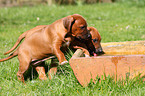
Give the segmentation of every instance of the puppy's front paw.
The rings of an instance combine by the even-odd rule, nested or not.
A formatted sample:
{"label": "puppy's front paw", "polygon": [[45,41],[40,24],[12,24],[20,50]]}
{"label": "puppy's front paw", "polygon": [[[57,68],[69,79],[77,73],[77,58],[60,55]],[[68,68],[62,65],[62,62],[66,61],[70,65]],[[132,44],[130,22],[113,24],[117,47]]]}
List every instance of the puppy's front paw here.
{"label": "puppy's front paw", "polygon": [[85,54],[85,57],[91,57],[89,55]]}
{"label": "puppy's front paw", "polygon": [[62,65],[69,63],[68,62],[68,61],[64,61],[59,64]]}

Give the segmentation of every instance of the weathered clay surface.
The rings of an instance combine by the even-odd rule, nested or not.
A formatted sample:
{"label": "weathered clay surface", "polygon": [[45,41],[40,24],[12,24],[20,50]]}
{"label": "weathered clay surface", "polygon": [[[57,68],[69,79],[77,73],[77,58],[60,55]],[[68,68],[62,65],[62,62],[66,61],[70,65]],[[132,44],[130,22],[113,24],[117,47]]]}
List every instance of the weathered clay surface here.
{"label": "weathered clay surface", "polygon": [[[112,55],[110,56],[105,56],[89,57],[79,57],[81,53],[80,48],[79,50],[69,61],[70,65],[71,66],[76,77],[80,83],[81,85],[86,86],[90,82],[91,78],[94,80],[95,80],[97,76],[101,76],[105,74],[106,76],[110,75],[111,76],[116,80],[121,79],[125,79],[127,75],[130,78],[132,78],[136,76],[141,73],[143,74],[141,76],[145,75],[145,41],[140,41],[142,42],[136,41],[132,42],[125,42],[115,43],[117,42],[112,43],[102,44],[104,50],[107,55]],[[127,54],[143,54],[141,55],[125,55]],[[114,54],[118,54],[119,55],[114,55]],[[79,54],[79,55],[76,54],[80,53]],[[120,46],[121,45],[123,46]]]}
{"label": "weathered clay surface", "polygon": [[145,41],[129,41],[125,42],[115,42],[105,43],[101,43],[101,44],[103,48],[103,49],[107,55],[124,55],[139,54],[145,54]]}

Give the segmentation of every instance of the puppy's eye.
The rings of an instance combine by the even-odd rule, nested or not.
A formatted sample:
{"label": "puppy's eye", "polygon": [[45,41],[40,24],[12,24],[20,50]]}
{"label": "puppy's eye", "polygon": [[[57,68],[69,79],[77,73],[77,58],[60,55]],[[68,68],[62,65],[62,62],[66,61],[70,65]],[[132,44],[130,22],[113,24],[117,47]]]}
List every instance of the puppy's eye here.
{"label": "puppy's eye", "polygon": [[86,27],[84,26],[79,27],[82,29],[83,29]]}
{"label": "puppy's eye", "polygon": [[96,43],[98,42],[98,39],[93,39],[93,42]]}

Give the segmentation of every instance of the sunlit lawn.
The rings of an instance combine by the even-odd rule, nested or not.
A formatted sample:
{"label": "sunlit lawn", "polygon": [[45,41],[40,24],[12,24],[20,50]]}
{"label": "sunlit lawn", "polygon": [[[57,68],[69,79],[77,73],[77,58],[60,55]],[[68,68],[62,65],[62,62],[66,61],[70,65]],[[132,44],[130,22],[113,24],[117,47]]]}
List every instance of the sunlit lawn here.
{"label": "sunlit lawn", "polygon": [[[42,5],[30,7],[27,6],[23,7],[0,8],[0,58],[4,58],[3,53],[10,49],[16,41],[20,34],[38,25],[45,25],[50,24],[54,21],[69,15],[75,14],[79,14],[83,16],[86,20],[88,22],[88,26],[92,26],[98,29],[102,37],[102,42],[115,42],[128,41],[145,40],[145,7],[139,7],[135,5],[130,5],[124,4],[115,3],[111,4],[98,4],[78,6],[55,6],[49,7],[45,5]],[[26,81],[26,86],[17,80],[16,72],[17,74],[19,63],[16,57],[8,61],[0,63],[1,68],[0,69],[0,95],[3,96],[7,95],[9,96],[13,96],[17,95],[22,96],[28,95],[27,96],[41,95],[52,96],[50,95],[59,96],[57,95],[64,96],[74,96],[78,95],[83,96],[102,95],[100,96],[109,95],[117,95],[121,96],[123,95],[144,96],[145,90],[145,82],[142,82],[142,79],[128,80],[124,81],[124,86],[122,82],[117,82],[115,83],[112,79],[108,77],[107,79],[100,82],[96,81],[96,85],[91,83],[88,87],[83,88],[78,82],[74,75],[72,70],[69,65],[59,66],[57,75],[51,80],[41,81],[38,79],[37,74],[34,74],[34,78],[31,80],[28,79],[33,77],[30,75]],[[33,71],[29,70],[28,75]]]}

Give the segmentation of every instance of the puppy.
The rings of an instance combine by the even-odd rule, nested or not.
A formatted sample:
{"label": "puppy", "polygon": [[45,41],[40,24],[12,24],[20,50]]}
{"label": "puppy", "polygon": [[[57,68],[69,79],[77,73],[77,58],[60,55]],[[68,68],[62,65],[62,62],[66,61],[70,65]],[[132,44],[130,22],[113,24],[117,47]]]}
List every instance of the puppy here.
{"label": "puppy", "polygon": [[96,50],[95,51],[96,54],[99,55],[104,54],[104,52],[101,45],[101,36],[97,29],[93,27],[87,27],[88,31],[89,30],[92,37],[92,42],[95,47]]}
{"label": "puppy", "polygon": [[[25,72],[29,67],[31,62],[35,60],[38,60],[54,55],[58,58],[60,66],[66,63],[68,63],[68,61],[66,60],[64,55],[60,49],[64,40],[65,37],[74,36],[75,38],[82,39],[87,39],[91,36],[89,31],[87,29],[87,24],[85,20],[81,15],[76,14],[72,15],[71,15],[58,20],[53,23],[49,25],[44,26],[44,28],[37,29],[39,30],[29,35],[27,39],[26,37],[25,39],[17,49],[8,57],[0,60],[0,62],[7,60],[18,55],[19,63],[20,61],[19,70],[17,74],[18,79],[22,81],[24,84],[24,77],[23,75]],[[6,55],[8,53],[7,51]]]}

